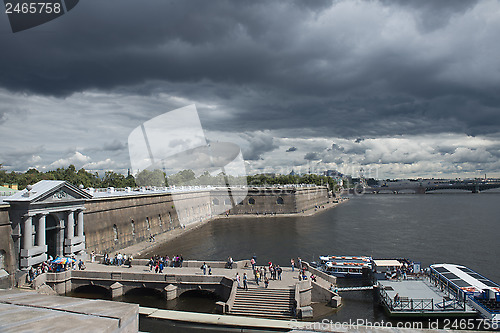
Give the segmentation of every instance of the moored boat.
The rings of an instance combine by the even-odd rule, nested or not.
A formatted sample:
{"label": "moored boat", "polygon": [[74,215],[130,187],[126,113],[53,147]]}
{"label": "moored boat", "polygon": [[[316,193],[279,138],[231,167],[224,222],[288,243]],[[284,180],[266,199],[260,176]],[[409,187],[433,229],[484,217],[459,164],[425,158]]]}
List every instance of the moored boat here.
{"label": "moored boat", "polygon": [[366,276],[371,272],[372,266],[372,258],[367,256],[320,256],[320,263],[322,270],[328,274],[338,277],[353,278],[361,277]]}

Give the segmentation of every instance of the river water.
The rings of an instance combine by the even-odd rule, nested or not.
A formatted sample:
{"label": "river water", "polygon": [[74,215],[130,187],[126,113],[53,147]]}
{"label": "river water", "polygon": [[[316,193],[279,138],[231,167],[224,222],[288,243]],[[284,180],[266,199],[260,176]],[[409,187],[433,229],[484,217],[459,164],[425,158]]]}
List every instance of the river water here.
{"label": "river water", "polygon": [[[225,260],[230,255],[236,260],[257,256],[258,263],[271,262],[288,266],[291,258],[300,257],[307,261],[317,260],[319,255],[367,255],[377,258],[389,258],[404,257],[421,262],[423,268],[434,263],[452,263],[465,265],[496,282],[500,282],[500,266],[498,261],[500,250],[498,239],[500,232],[500,192],[486,192],[476,194],[462,193],[438,193],[422,195],[366,195],[354,197],[337,207],[309,217],[265,218],[252,217],[215,220],[168,243],[148,254],[173,255],[182,254],[185,259],[212,260]],[[373,291],[343,292],[343,306],[337,311],[326,312],[324,318],[342,322],[361,319],[374,322],[388,319],[374,298]],[[182,307],[174,303],[173,308],[195,311],[210,312],[213,307],[206,301],[201,302],[194,298],[182,301]],[[156,326],[150,322],[145,322],[150,327]],[[124,300],[133,302],[133,298]]]}
{"label": "river water", "polygon": [[[239,218],[215,220],[155,250],[154,254],[167,255],[182,254],[185,259],[212,260],[224,260],[231,255],[235,260],[249,258],[255,254],[259,263],[270,261],[288,266],[291,258],[301,257],[307,261],[317,260],[319,255],[367,255],[377,258],[389,258],[404,257],[421,262],[423,268],[435,263],[452,263],[465,265],[496,282],[500,282],[500,266],[498,261],[500,253],[500,192],[484,192],[479,194],[461,193],[437,193],[422,195],[401,194],[397,195],[369,195],[357,196],[333,209],[327,210],[311,217],[269,218]],[[325,318],[340,321],[363,319],[373,321],[388,320],[382,310],[374,300],[372,291],[343,293],[343,306],[339,311],[327,314]]]}

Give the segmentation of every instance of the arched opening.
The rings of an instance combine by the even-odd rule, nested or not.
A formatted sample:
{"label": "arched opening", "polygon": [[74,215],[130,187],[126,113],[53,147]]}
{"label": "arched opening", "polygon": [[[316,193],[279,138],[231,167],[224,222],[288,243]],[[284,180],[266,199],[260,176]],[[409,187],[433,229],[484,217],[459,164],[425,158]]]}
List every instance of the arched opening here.
{"label": "arched opening", "polygon": [[131,220],[131,230],[132,236],[135,236],[135,224],[134,220]]}
{"label": "arched opening", "polygon": [[162,222],[162,218],[160,213],[159,215],[159,225],[161,228],[163,223]]}
{"label": "arched opening", "polygon": [[138,304],[141,306],[161,308],[165,308],[166,304],[165,297],[161,291],[157,289],[140,287],[141,288],[135,288],[128,291],[122,296],[114,300]]}
{"label": "arched opening", "polygon": [[111,293],[109,289],[102,286],[94,285],[85,285],[78,287],[71,292],[68,296],[83,298],[96,299],[104,299],[109,300],[113,297],[111,297]]}
{"label": "arched opening", "polygon": [[224,200],[224,204],[227,205],[231,205],[231,200],[228,198]]}
{"label": "arched opening", "polygon": [[146,217],[147,230],[150,230],[150,224],[149,217]]}
{"label": "arched opening", "polygon": [[207,313],[216,313],[217,307],[215,302],[222,300],[218,295],[213,292],[207,290],[199,289],[192,290],[188,290],[182,293],[177,299],[168,302],[172,302],[168,307],[180,311],[193,311]]}
{"label": "arched opening", "polygon": [[277,204],[279,205],[283,205],[284,203],[284,201],[282,197],[278,197],[276,201]]}
{"label": "arched opening", "polygon": [[53,215],[50,214],[46,216],[46,222],[45,231],[46,235],[47,255],[55,258],[61,254],[58,250],[58,241],[60,231],[59,224],[59,220]]}
{"label": "arched opening", "polygon": [[114,241],[118,241],[118,232],[116,224],[114,224],[113,227]]}
{"label": "arched opening", "polygon": [[248,200],[248,204],[250,205],[254,205],[255,203],[255,199],[252,197],[251,196]]}
{"label": "arched opening", "polygon": [[193,290],[188,290],[182,293],[179,297],[182,298],[203,298],[212,300],[217,301],[221,300],[221,297],[217,294],[211,291],[202,289],[191,289]]}
{"label": "arched opening", "polygon": [[213,205],[215,205],[215,206],[219,205],[219,200],[216,198],[215,197],[212,201]]}

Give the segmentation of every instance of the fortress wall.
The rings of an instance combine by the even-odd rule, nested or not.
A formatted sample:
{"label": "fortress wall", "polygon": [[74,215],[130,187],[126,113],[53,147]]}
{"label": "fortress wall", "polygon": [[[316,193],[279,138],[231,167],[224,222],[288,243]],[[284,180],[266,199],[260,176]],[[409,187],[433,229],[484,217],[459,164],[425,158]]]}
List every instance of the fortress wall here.
{"label": "fortress wall", "polygon": [[12,238],[12,230],[9,215],[9,205],[0,205],[0,269],[4,269],[10,275],[5,277],[0,277],[0,288],[9,288],[13,286],[15,279],[15,273],[17,268],[15,255],[14,246]]}
{"label": "fortress wall", "polygon": [[321,205],[325,204],[329,200],[328,195],[328,190],[326,186],[316,186],[318,187],[313,187],[297,188],[295,196],[296,206],[296,211],[300,212],[303,210],[313,209],[316,205]]}

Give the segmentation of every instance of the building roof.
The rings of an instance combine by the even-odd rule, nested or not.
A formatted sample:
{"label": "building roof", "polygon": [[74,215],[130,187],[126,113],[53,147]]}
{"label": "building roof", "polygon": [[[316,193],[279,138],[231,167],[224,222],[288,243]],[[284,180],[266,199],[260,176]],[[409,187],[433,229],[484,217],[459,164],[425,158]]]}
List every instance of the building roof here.
{"label": "building roof", "polygon": [[35,202],[43,198],[47,195],[63,188],[63,187],[73,192],[82,199],[88,199],[92,198],[92,195],[76,187],[71,184],[64,181],[48,180],[43,180],[31,186],[30,190],[28,192],[28,186],[25,190],[20,191],[13,195],[3,200],[9,202],[13,203],[18,202]]}
{"label": "building roof", "polygon": [[0,186],[0,196],[7,196],[17,192],[19,191],[8,187]]}
{"label": "building roof", "polygon": [[380,259],[378,260],[373,260],[374,264],[378,267],[398,267],[402,266],[402,263],[397,260],[393,259]]}

